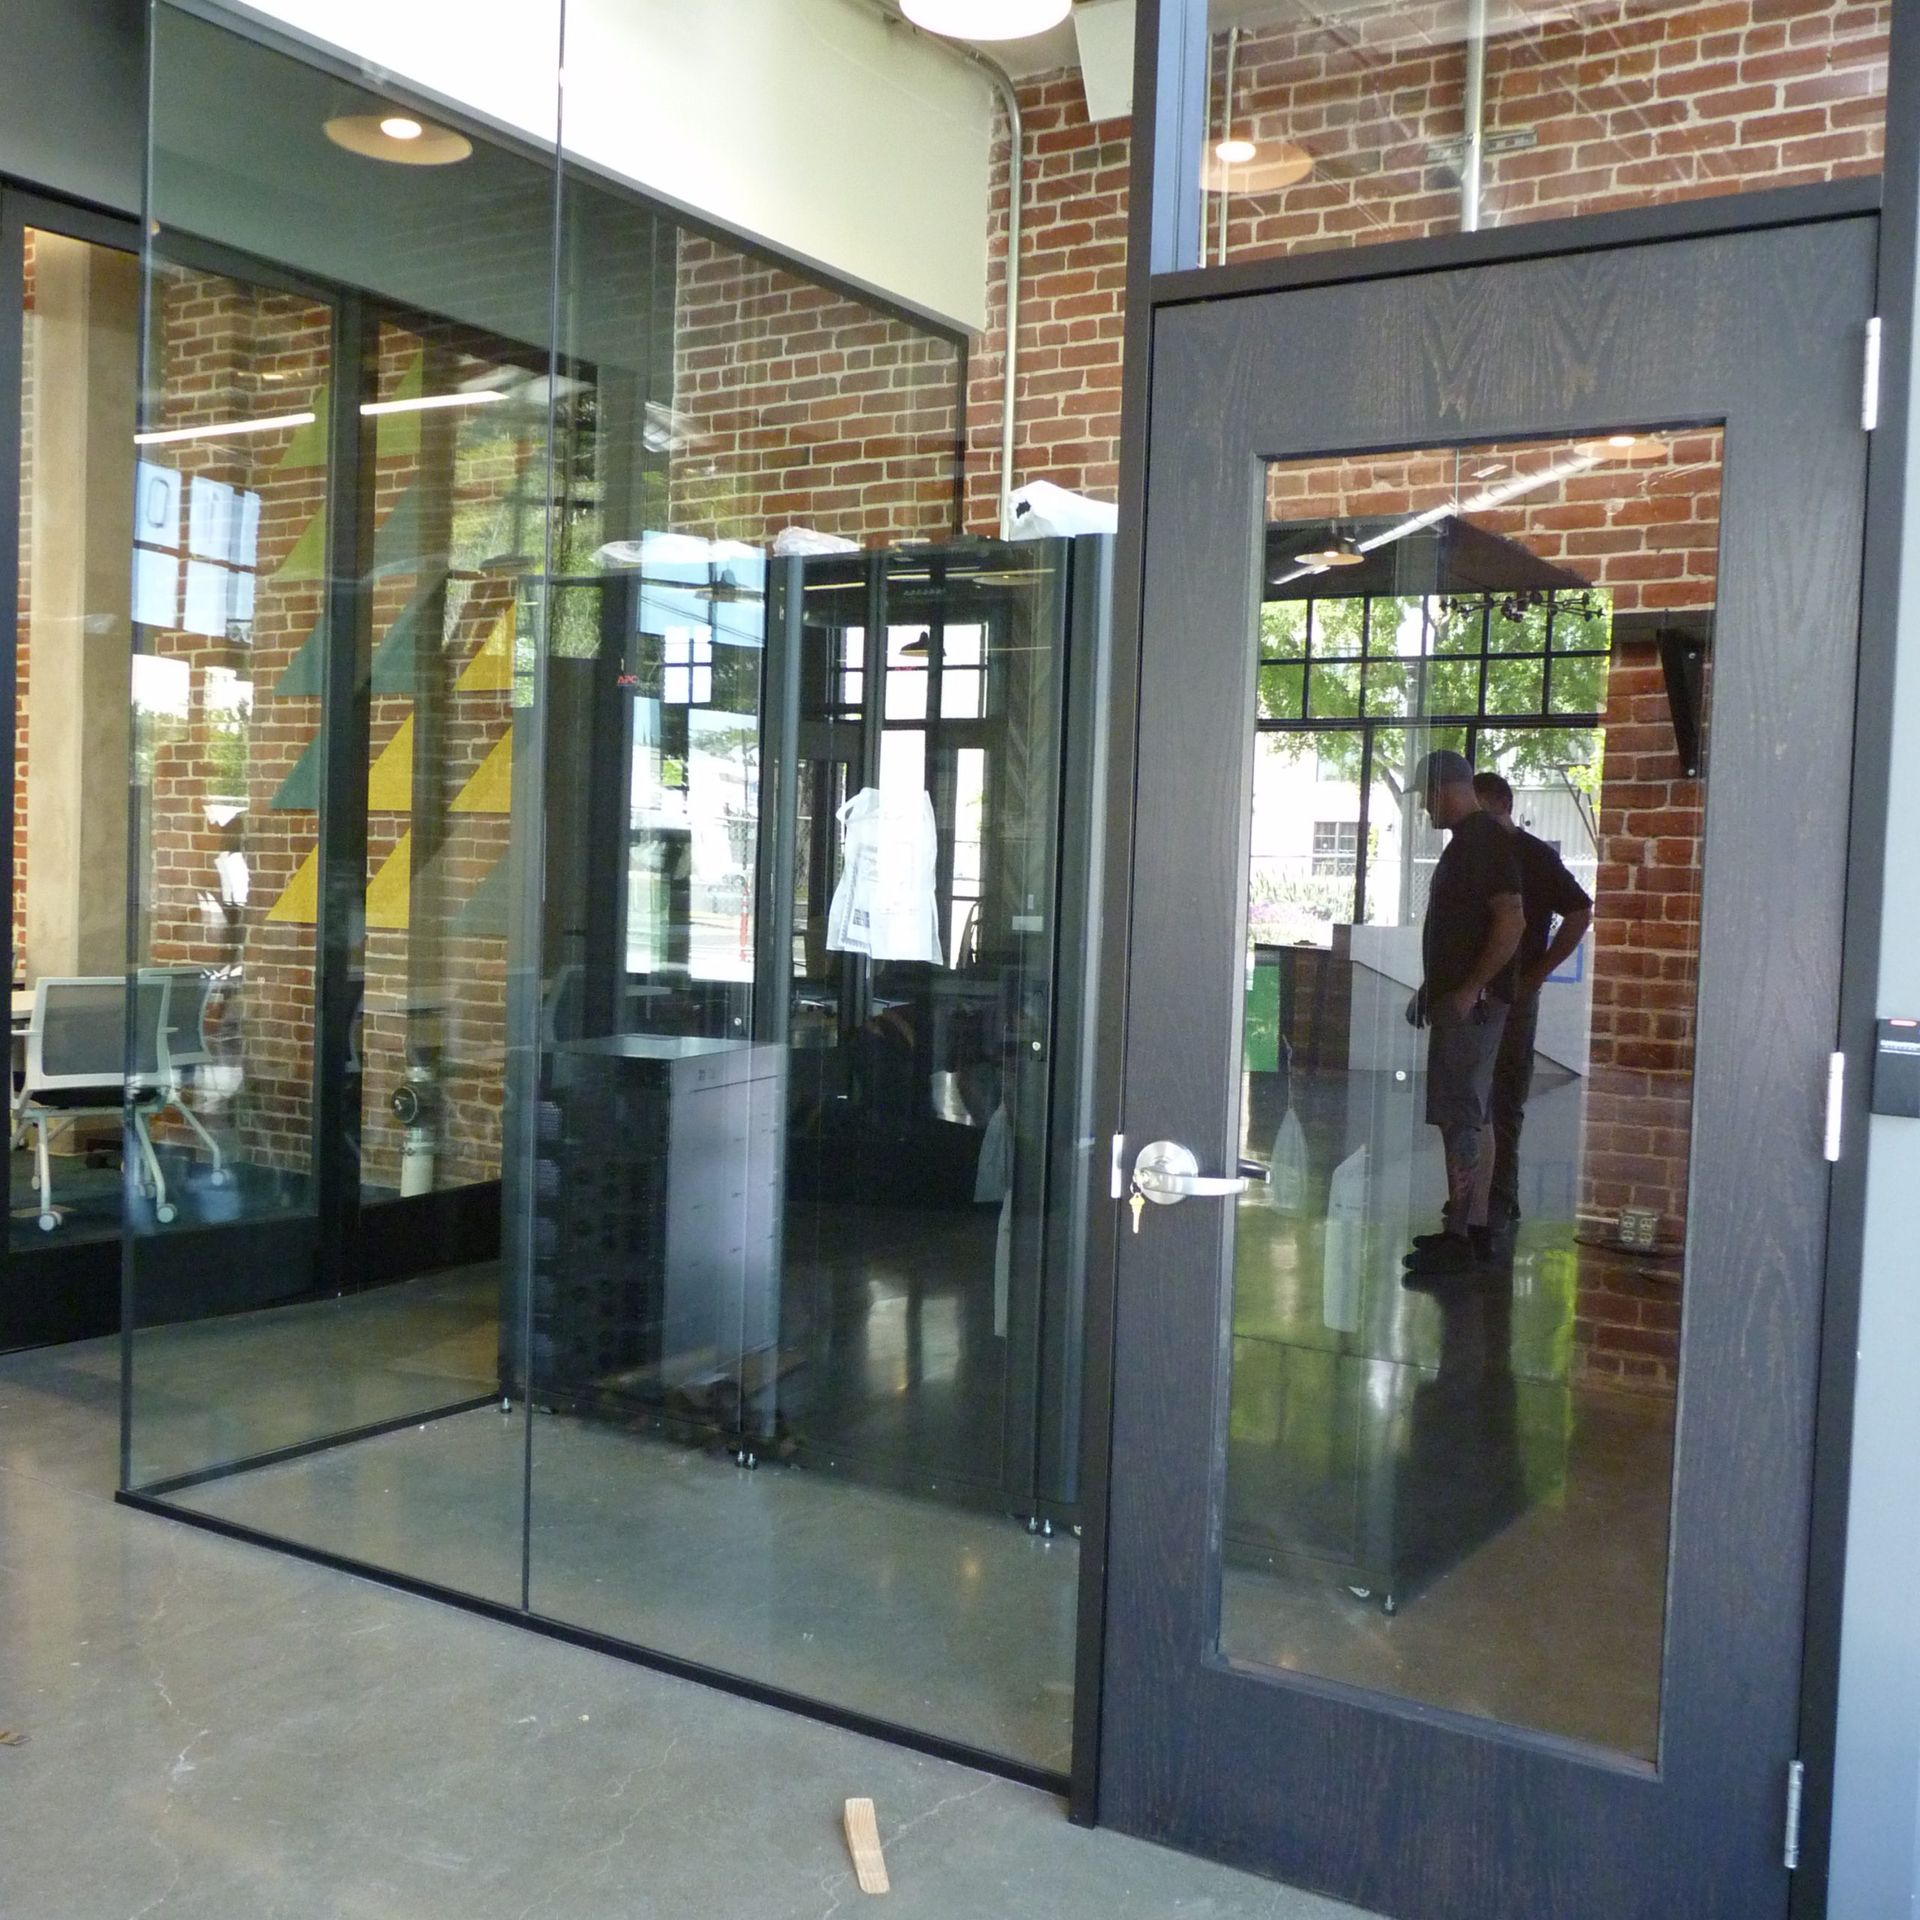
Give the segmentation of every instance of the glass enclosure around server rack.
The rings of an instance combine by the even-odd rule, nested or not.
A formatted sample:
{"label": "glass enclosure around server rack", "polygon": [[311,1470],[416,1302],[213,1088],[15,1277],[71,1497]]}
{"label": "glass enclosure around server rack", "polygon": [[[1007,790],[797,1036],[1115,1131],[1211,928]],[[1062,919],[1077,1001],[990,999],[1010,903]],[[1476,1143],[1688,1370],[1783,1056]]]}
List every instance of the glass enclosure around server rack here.
{"label": "glass enclosure around server rack", "polygon": [[[1095,809],[1108,561],[1103,537],[1004,543],[959,537],[962,340],[557,165],[554,133],[513,146],[164,3],[156,9],[134,612],[131,1091],[143,1145],[128,1183],[128,1488],[179,1508],[1057,1774],[1068,1758],[1073,1662]],[[556,17],[515,56],[558,71]],[[243,125],[209,103],[262,102]]]}

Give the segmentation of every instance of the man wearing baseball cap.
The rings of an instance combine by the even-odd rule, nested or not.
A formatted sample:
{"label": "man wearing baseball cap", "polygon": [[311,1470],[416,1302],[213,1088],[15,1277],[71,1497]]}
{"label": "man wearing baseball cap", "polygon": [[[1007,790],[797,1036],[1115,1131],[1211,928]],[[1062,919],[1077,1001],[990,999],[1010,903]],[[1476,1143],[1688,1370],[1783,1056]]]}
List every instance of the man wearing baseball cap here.
{"label": "man wearing baseball cap", "polygon": [[1416,1236],[1406,1264],[1415,1275],[1465,1273],[1494,1257],[1488,1218],[1494,1151],[1490,1122],[1493,1075],[1514,986],[1513,964],[1525,927],[1521,872],[1511,837],[1479,804],[1471,763],[1458,752],[1437,749],[1423,758],[1414,778],[1430,820],[1450,836],[1434,871],[1423,933],[1423,983],[1408,1016],[1429,1026],[1425,1119],[1441,1132],[1449,1194],[1441,1233]]}

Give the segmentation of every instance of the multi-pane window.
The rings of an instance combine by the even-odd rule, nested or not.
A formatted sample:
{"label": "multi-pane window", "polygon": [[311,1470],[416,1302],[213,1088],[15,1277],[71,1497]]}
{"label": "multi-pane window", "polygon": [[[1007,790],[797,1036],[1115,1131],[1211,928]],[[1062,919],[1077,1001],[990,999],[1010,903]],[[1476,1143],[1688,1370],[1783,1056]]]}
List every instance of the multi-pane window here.
{"label": "multi-pane window", "polygon": [[1477,720],[1595,718],[1604,706],[1611,623],[1611,598],[1604,590],[1527,588],[1504,596],[1491,593],[1270,600],[1261,607],[1259,701],[1261,719],[1268,723],[1417,719]]}
{"label": "multi-pane window", "polygon": [[1350,877],[1355,873],[1359,844],[1359,825],[1357,821],[1316,821],[1313,826],[1312,871],[1315,876]]}

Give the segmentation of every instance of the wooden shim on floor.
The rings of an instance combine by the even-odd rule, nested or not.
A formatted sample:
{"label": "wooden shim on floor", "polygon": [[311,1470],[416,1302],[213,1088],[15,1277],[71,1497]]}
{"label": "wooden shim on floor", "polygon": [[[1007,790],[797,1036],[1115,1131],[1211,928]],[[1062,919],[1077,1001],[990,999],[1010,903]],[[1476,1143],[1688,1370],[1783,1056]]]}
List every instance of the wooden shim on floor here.
{"label": "wooden shim on floor", "polygon": [[846,1838],[852,1856],[859,1887],[866,1894],[885,1894],[891,1889],[878,1832],[874,1803],[870,1798],[850,1798],[845,1802],[844,1819]]}

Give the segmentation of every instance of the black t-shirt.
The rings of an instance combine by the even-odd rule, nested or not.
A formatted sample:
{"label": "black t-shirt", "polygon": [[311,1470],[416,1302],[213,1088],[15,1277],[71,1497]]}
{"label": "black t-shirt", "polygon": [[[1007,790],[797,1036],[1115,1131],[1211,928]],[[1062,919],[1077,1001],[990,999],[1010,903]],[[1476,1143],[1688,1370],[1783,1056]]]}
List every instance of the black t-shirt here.
{"label": "black t-shirt", "polygon": [[[1523,894],[1521,869],[1513,835],[1478,808],[1455,826],[1435,868],[1423,931],[1423,953],[1426,990],[1430,1001],[1459,989],[1485,948],[1492,921],[1491,901],[1500,894]],[[1515,970],[1511,962],[1488,984],[1487,991],[1499,999],[1512,1000]]]}
{"label": "black t-shirt", "polygon": [[1515,963],[1520,972],[1534,968],[1546,953],[1555,919],[1589,909],[1593,903],[1552,846],[1521,828],[1512,834],[1520,869],[1525,926]]}

